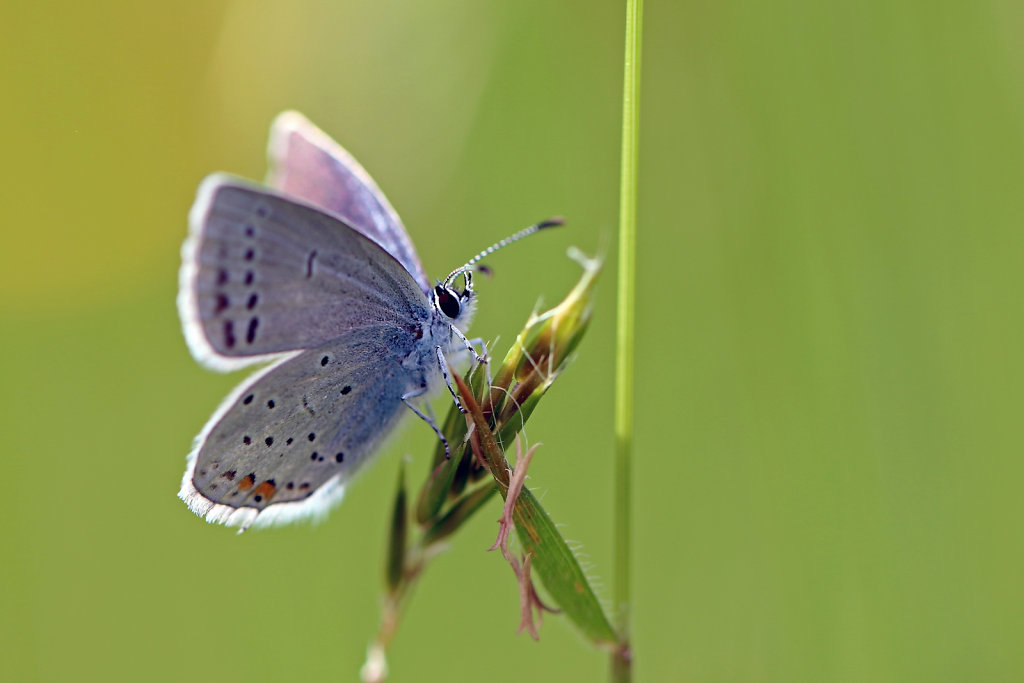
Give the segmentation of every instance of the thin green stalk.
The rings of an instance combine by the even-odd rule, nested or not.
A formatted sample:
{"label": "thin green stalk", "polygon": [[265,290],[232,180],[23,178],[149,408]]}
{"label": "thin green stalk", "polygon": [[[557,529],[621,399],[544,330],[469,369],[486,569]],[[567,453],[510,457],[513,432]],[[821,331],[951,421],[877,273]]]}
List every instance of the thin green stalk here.
{"label": "thin green stalk", "polygon": [[621,159],[620,214],[617,302],[615,434],[616,441],[615,464],[614,547],[615,551],[614,597],[619,648],[611,658],[611,680],[617,682],[631,681],[631,604],[630,593],[631,571],[631,475],[634,432],[633,421],[634,399],[634,332],[637,171],[642,30],[642,0],[627,0],[623,98],[623,125]]}

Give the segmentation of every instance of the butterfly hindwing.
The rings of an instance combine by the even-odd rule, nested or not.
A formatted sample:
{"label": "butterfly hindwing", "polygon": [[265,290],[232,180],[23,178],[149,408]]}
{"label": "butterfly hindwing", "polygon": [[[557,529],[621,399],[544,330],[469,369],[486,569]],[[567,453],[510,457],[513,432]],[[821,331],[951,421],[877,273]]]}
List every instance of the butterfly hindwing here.
{"label": "butterfly hindwing", "polygon": [[324,346],[292,355],[251,378],[231,394],[197,439],[180,495],[195,512],[213,521],[243,526],[275,524],[322,513],[341,499],[345,484],[363,466],[406,411],[401,397],[428,382],[422,371],[410,370],[401,364],[416,342],[415,336],[391,326],[378,326],[358,329]]}

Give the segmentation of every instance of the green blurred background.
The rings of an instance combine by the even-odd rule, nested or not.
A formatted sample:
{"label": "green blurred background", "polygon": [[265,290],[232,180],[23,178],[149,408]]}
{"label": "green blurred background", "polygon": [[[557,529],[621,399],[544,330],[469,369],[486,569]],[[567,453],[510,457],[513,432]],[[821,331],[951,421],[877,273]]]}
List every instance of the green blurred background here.
{"label": "green blurred background", "polygon": [[[477,2],[5,2],[0,23],[2,393],[5,493],[0,499],[0,680],[354,679],[377,622],[386,516],[401,455],[411,454],[414,481],[423,478],[433,434],[412,423],[326,523],[237,535],[199,520],[175,497],[189,444],[223,395],[242,378],[205,372],[187,355],[175,309],[180,244],[197,182],[214,169],[262,178],[267,127],[282,108],[301,109],[368,167],[405,220],[429,273],[440,276],[492,241],[550,214],[566,215],[571,225],[493,256],[473,333],[509,341],[538,299],[557,301],[579,274],[563,253],[570,243],[610,255],[591,329],[575,366],[559,381],[531,422],[529,437],[545,444],[533,462],[531,482],[567,537],[580,543],[603,596],[610,599],[614,294],[623,9],[619,3]],[[1018,2],[647,2],[640,203],[635,493],[635,633],[637,679],[645,681],[1016,681],[1024,678],[1024,603],[1020,445],[1024,186],[1024,7]],[[560,617],[546,619],[539,644],[515,634],[519,604],[512,574],[497,554],[484,552],[496,533],[496,502],[430,567],[410,605],[391,657],[393,680],[602,680],[607,664]]]}

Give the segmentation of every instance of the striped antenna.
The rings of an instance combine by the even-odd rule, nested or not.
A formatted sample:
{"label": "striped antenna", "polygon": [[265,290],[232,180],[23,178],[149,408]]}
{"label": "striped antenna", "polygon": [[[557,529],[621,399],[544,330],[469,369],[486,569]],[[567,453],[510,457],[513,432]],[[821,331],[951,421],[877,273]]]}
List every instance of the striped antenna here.
{"label": "striped antenna", "polygon": [[444,286],[449,287],[459,274],[464,274],[468,277],[473,270],[483,268],[473,268],[479,261],[500,249],[544,229],[563,225],[565,221],[560,217],[553,217],[530,226],[494,244],[482,251],[472,258],[461,267],[453,271],[444,281]]}

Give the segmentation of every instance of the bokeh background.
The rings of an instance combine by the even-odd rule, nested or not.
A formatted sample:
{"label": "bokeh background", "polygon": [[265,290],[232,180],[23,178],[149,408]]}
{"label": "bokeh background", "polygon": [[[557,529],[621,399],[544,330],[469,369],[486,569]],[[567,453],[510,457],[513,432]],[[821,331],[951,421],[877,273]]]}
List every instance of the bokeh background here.
{"label": "bokeh background", "polygon": [[[530,439],[544,442],[529,480],[610,598],[614,294],[623,9],[617,2],[245,2],[4,2],[0,24],[0,253],[2,480],[0,515],[0,680],[354,680],[377,622],[386,516],[400,459],[409,454],[414,482],[424,477],[432,433],[411,423],[326,523],[237,535],[194,518],[175,496],[191,439],[239,376],[201,371],[186,352],[175,309],[179,252],[196,183],[214,169],[262,178],[267,127],[280,109],[299,108],[353,152],[372,173],[405,220],[429,273],[439,277],[491,242],[549,214],[566,215],[570,226],[495,255],[473,333],[509,341],[540,297],[553,303],[573,284],[579,269],[563,255],[570,244],[610,255],[588,339],[530,424]],[[638,681],[1014,681],[1024,679],[1021,426],[1024,167],[1024,7],[1018,1],[647,2],[640,203],[635,492],[635,636]],[[490,546],[499,508],[494,502],[428,570],[410,606],[391,655],[393,680],[602,680],[607,664],[558,616],[546,619],[539,644],[516,634],[518,599],[511,572]]]}

